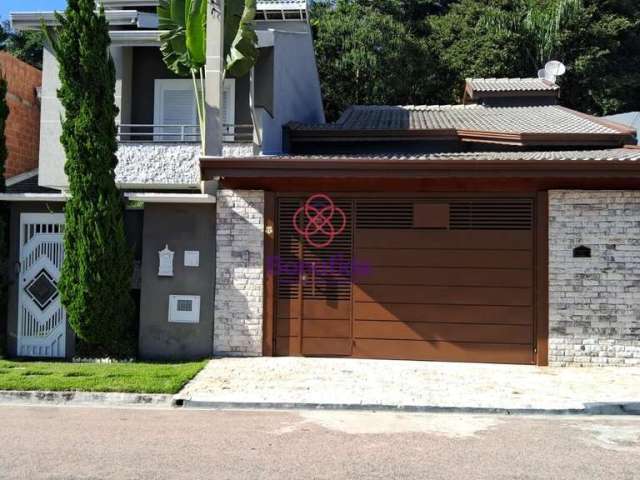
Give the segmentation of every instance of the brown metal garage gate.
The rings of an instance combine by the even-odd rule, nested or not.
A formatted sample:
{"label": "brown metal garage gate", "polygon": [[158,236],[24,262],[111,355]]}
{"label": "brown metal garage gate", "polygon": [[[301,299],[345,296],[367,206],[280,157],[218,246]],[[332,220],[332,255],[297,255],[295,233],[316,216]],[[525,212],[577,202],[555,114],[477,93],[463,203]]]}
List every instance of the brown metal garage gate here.
{"label": "brown metal garage gate", "polygon": [[530,198],[332,198],[335,209],[328,209],[321,200],[313,212],[329,216],[335,237],[329,245],[317,249],[317,243],[327,243],[321,231],[314,247],[304,233],[309,218],[303,210],[308,197],[279,197],[276,204],[276,256],[275,355],[349,356],[371,358],[535,364],[534,279],[534,200]]}

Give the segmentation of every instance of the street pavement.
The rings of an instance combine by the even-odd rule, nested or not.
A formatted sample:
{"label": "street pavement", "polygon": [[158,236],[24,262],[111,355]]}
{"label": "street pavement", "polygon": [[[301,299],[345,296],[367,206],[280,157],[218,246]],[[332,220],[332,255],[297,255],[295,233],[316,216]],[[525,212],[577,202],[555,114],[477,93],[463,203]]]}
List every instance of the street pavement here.
{"label": "street pavement", "polygon": [[312,411],[221,411],[174,409],[0,406],[0,479],[7,479],[306,479],[548,479],[631,479],[640,477],[640,417],[624,416],[525,416],[422,413]]}

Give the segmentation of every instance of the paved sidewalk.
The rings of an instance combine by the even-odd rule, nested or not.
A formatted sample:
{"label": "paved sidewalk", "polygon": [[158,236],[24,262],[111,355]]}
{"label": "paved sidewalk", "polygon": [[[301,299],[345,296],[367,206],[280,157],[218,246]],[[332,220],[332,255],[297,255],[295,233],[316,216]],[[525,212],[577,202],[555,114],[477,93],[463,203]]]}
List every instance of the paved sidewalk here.
{"label": "paved sidewalk", "polygon": [[537,412],[562,413],[571,411],[575,413],[640,413],[640,368],[545,368],[529,366],[346,359],[278,357],[277,358],[226,358],[213,360],[175,397],[184,400],[185,406],[204,407],[228,406],[302,407],[307,406],[319,408],[397,407],[420,410],[456,409],[460,410]]}

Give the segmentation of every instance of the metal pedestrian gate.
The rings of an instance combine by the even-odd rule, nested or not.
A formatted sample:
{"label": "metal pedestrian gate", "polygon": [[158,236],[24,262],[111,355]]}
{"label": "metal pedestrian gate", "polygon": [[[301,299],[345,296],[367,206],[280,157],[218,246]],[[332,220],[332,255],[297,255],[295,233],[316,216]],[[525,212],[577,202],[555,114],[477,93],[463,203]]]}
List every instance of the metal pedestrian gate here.
{"label": "metal pedestrian gate", "polygon": [[20,262],[19,266],[18,323],[17,351],[18,356],[59,358],[65,356],[66,328],[66,314],[62,306],[57,284],[59,279],[64,256],[63,234],[64,230],[64,214],[36,213],[23,213],[20,218]]}

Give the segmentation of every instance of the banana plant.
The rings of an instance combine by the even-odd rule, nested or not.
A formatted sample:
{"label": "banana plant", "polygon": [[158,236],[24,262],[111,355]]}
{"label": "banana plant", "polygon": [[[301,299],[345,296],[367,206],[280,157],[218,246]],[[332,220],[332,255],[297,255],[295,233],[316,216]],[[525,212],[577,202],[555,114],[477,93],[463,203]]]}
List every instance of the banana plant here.
{"label": "banana plant", "polygon": [[[171,71],[180,76],[191,76],[194,84],[202,148],[204,149],[206,123],[204,97],[205,90],[204,71],[206,60],[206,36],[208,0],[161,0],[157,10],[160,29],[166,32],[161,35],[161,50],[164,62]],[[252,25],[256,10],[256,0],[224,0],[224,56],[225,60],[223,78],[229,73],[239,78],[249,72],[257,60],[257,37]]]}

